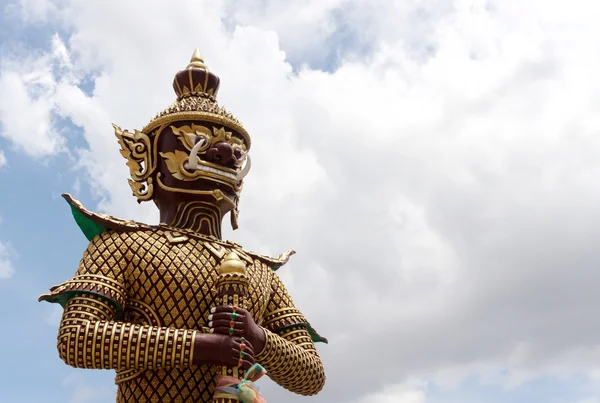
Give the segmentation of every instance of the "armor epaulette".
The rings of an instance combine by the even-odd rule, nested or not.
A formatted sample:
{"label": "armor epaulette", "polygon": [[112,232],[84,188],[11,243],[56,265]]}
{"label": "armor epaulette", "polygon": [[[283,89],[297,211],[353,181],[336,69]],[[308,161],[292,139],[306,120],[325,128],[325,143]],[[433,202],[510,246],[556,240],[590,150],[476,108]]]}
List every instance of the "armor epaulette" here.
{"label": "armor epaulette", "polygon": [[[71,208],[74,219],[86,237],[90,241],[96,236],[106,231],[111,230],[119,232],[130,232],[142,230],[170,229],[171,228],[160,226],[153,226],[131,220],[126,220],[105,214],[95,213],[85,208],[82,203],[75,199],[69,194],[62,194],[63,198],[67,201]],[[234,242],[219,240],[194,233],[190,233],[184,230],[178,229],[173,229],[175,232],[208,240],[212,242],[235,250],[251,258],[257,259],[266,264],[275,271],[285,264],[296,251],[291,250],[274,257],[265,256],[245,249],[239,244]]]}
{"label": "armor epaulette", "polygon": [[123,308],[127,292],[123,285],[114,279],[105,276],[94,274],[86,274],[77,276],[65,282],[51,288],[49,293],[39,295],[38,302],[45,301],[53,303],[59,303],[64,309],[69,300],[76,295],[91,295],[105,300],[114,305],[118,319],[122,317]]}
{"label": "armor epaulette", "polygon": [[151,229],[151,226],[130,220],[124,220],[119,218],[104,214],[95,213],[88,210],[84,207],[82,203],[75,199],[69,194],[62,194],[63,198],[67,201],[71,208],[75,221],[90,242],[94,237],[108,230],[114,230],[120,232],[129,232],[144,229]]}
{"label": "armor epaulette", "polygon": [[259,254],[245,249],[240,245],[236,243],[228,242],[237,249],[241,249],[247,254],[253,258],[257,259],[268,265],[273,271],[277,271],[278,269],[289,261],[290,257],[296,253],[294,250],[290,250],[275,257],[271,257]]}

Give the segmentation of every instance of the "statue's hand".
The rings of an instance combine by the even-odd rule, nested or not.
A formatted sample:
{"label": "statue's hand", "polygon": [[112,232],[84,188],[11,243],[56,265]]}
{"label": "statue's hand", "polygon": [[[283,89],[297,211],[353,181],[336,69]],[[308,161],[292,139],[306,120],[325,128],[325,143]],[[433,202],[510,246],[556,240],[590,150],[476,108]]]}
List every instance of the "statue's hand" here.
{"label": "statue's hand", "polygon": [[240,308],[235,308],[231,306],[221,306],[213,308],[209,317],[209,326],[211,333],[233,336],[243,337],[247,340],[254,346],[254,350],[257,354],[261,352],[264,347],[266,341],[266,337],[263,329],[256,324],[251,315],[247,310]]}
{"label": "statue's hand", "polygon": [[197,339],[194,351],[193,363],[196,365],[208,364],[209,365],[233,367],[240,366],[245,370],[249,369],[255,362],[254,354],[254,349],[251,343],[246,340],[241,340],[241,337],[218,334],[200,334]]}

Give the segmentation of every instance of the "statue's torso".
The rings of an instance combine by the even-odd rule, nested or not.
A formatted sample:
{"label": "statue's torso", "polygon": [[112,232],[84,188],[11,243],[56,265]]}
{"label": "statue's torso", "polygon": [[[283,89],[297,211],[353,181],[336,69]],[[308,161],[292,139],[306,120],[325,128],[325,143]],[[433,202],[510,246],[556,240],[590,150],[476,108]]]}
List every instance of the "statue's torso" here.
{"label": "statue's torso", "polygon": [[[181,329],[207,331],[208,317],[211,308],[216,305],[216,290],[213,286],[217,276],[216,268],[221,260],[231,249],[227,244],[161,229],[125,233],[115,240],[115,265],[127,266],[126,275],[127,298],[124,308],[124,322]],[[117,371],[117,402],[210,402],[213,391],[214,370],[209,365],[184,369],[154,370],[127,370]],[[250,278],[248,309],[257,322],[261,323],[269,299],[272,270],[264,263],[247,255],[239,248],[234,249],[247,264],[247,272]]]}

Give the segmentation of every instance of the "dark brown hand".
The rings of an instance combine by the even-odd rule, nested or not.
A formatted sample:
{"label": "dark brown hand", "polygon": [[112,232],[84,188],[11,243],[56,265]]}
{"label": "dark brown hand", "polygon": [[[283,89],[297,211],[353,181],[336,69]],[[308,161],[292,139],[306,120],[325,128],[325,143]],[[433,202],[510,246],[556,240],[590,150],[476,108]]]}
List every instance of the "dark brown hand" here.
{"label": "dark brown hand", "polygon": [[243,337],[247,340],[254,346],[254,350],[257,354],[261,352],[264,347],[266,340],[265,334],[262,328],[257,325],[248,311],[242,308],[236,307],[235,309],[231,306],[221,306],[213,308],[209,317],[209,326],[211,333],[234,336]]}
{"label": "dark brown hand", "polygon": [[201,365],[205,364],[209,365],[233,367],[240,365],[245,370],[249,369],[255,362],[255,353],[252,344],[246,340],[242,340],[241,337],[218,334],[199,334],[196,339],[194,348],[193,361],[193,365]]}

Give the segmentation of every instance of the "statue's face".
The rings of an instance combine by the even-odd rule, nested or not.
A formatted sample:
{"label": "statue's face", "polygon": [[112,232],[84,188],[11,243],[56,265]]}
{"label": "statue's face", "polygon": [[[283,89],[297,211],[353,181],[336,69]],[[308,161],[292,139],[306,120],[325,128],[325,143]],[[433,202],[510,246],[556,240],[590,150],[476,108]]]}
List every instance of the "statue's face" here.
{"label": "statue's face", "polygon": [[157,186],[164,192],[174,192],[201,196],[212,191],[220,192],[230,201],[232,209],[241,191],[243,179],[249,169],[249,159],[247,155],[247,146],[242,136],[228,130],[221,125],[205,122],[177,122],[164,128],[160,135],[158,143]]}

